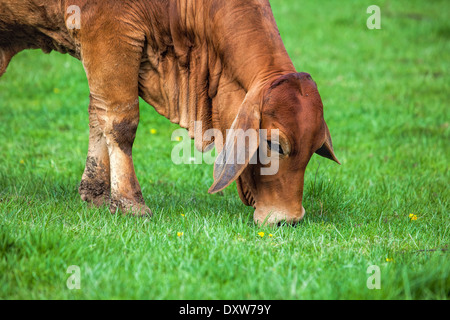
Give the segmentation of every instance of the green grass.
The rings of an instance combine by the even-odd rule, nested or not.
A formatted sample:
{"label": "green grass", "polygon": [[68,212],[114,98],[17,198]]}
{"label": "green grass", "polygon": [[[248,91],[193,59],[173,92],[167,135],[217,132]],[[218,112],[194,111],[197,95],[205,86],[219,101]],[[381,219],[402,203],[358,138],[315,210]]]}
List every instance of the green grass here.
{"label": "green grass", "polygon": [[[79,199],[77,188],[84,168],[88,139],[88,87],[81,63],[70,57],[57,54],[45,55],[38,51],[26,51],[15,57],[0,83],[0,298],[5,299],[448,299],[450,294],[449,223],[449,162],[450,23],[447,16],[450,6],[449,1],[381,1],[382,30],[368,30],[366,9],[373,2],[355,1],[321,1],[273,0],[272,5],[285,45],[298,70],[311,73],[318,84],[325,106],[325,116],[331,131],[336,153],[343,166],[314,155],[307,170],[304,199],[307,216],[297,227],[261,228],[252,223],[252,209],[241,204],[234,186],[217,195],[207,195],[207,189],[213,182],[211,165],[173,165],[170,156],[174,142],[169,141],[172,131],[176,128],[142,101],[142,118],[134,148],[134,161],[145,199],[156,215],[151,219],[139,219],[110,214],[106,208],[91,209]],[[369,290],[366,285],[370,265],[379,265],[381,272],[381,290]],[[69,290],[66,285],[70,265],[81,267],[81,290]],[[409,213],[417,214],[418,220],[410,220]]]}

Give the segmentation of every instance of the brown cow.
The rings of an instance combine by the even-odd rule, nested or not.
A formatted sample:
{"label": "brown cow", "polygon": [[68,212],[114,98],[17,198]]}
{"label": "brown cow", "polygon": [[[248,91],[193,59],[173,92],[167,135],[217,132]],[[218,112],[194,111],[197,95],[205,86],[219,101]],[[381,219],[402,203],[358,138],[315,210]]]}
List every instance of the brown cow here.
{"label": "brown cow", "polygon": [[[236,150],[236,136],[227,139],[224,146],[216,144],[219,155],[214,168],[214,183],[209,192],[215,194],[235,181],[243,203],[255,207],[254,221],[258,223],[297,222],[305,215],[302,201],[305,169],[314,152],[338,162],[333,151],[330,134],[323,117],[323,106],[315,83],[308,74],[296,72],[281,40],[268,0],[11,0],[0,0],[0,76],[4,73],[11,58],[21,50],[41,48],[45,53],[54,50],[72,55],[83,62],[90,88],[89,120],[90,130],[87,162],[79,190],[82,199],[98,205],[108,202],[113,212],[117,209],[137,215],[148,215],[152,213],[145,204],[132,162],[132,148],[139,119],[139,96],[155,108],[159,113],[188,130],[192,138],[212,128],[220,130],[226,138],[227,129],[259,130],[268,129],[268,141],[260,141],[255,145]],[[275,175],[265,176],[260,174],[261,163],[248,164],[256,152],[260,143],[267,143],[273,153],[279,153],[279,170]],[[204,151],[211,142],[195,139],[196,146]],[[195,132],[195,121],[202,121],[202,132]],[[278,144],[272,144],[275,129],[279,129]],[[244,162],[232,161],[239,155],[244,157]]]}

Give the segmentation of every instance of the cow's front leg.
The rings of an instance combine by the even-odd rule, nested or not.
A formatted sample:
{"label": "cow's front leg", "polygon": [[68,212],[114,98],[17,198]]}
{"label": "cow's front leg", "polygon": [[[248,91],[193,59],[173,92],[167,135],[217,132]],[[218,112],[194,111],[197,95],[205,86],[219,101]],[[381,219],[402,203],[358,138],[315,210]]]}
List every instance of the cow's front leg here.
{"label": "cow's front leg", "polygon": [[[122,24],[120,17],[114,14],[106,15],[100,12],[85,16],[84,25],[80,32],[81,50],[82,61],[86,71],[91,95],[91,103],[95,108],[99,127],[103,133],[109,157],[110,191],[110,208],[113,213],[119,210],[124,213],[131,213],[138,216],[151,216],[151,211],[145,204],[139,183],[136,176],[132,156],[132,148],[139,121],[139,110],[138,89],[139,73],[143,49],[145,44],[145,37],[136,30],[134,24],[127,21]],[[113,11],[122,7],[116,6]]]}
{"label": "cow's front leg", "polygon": [[89,109],[89,143],[88,154],[85,168],[79,188],[79,192],[81,199],[96,206],[100,206],[104,204],[110,204],[110,164],[108,150],[105,137],[99,123],[96,111],[95,100],[91,98]]}
{"label": "cow's front leg", "polygon": [[145,204],[139,183],[136,176],[132,156],[132,149],[139,121],[139,101],[137,97],[132,101],[118,101],[104,105],[104,107],[97,107],[97,116],[103,131],[109,155],[110,169],[110,177],[111,199],[110,209],[114,214],[118,209],[125,213],[130,213],[140,216],[147,216],[151,215],[151,211]]}

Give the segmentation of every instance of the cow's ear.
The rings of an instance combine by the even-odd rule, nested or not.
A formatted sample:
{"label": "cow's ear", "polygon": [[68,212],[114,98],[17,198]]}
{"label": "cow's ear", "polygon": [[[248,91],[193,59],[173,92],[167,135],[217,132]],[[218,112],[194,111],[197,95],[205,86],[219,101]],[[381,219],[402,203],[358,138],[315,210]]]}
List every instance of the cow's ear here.
{"label": "cow's ear", "polygon": [[223,190],[239,177],[252,159],[255,156],[259,146],[259,131],[261,118],[260,105],[256,99],[251,99],[250,91],[240,108],[236,117],[231,127],[227,132],[227,136],[225,144],[221,152],[216,159],[214,167],[214,182],[208,192],[212,194]]}
{"label": "cow's ear", "polygon": [[319,155],[334,161],[339,164],[341,164],[334,153],[333,147],[332,144],[331,135],[328,128],[327,124],[324,121],[325,131],[325,139],[323,145],[315,152]]}

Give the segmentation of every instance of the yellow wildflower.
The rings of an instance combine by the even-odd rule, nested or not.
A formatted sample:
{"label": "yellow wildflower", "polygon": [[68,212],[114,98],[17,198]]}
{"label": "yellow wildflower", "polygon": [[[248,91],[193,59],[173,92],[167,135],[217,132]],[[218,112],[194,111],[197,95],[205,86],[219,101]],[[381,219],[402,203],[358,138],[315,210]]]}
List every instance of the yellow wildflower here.
{"label": "yellow wildflower", "polygon": [[157,130],[155,129],[151,129],[150,131],[151,135],[152,133],[153,135],[157,133]]}
{"label": "yellow wildflower", "polygon": [[264,232],[260,232],[257,234],[261,237],[264,237],[265,233],[264,235]]}
{"label": "yellow wildflower", "polygon": [[417,215],[416,215],[412,213],[409,215],[410,220],[413,221],[417,220]]}
{"label": "yellow wildflower", "polygon": [[185,214],[181,214],[182,217],[185,217]]}
{"label": "yellow wildflower", "polygon": [[24,164],[25,162],[22,158],[19,162],[20,164]]}
{"label": "yellow wildflower", "polygon": [[269,234],[269,237],[273,237],[273,234]]}
{"label": "yellow wildflower", "polygon": [[184,233],[182,232],[177,232],[177,236],[180,237],[184,235]]}
{"label": "yellow wildflower", "polygon": [[386,258],[386,262],[391,262],[394,260],[391,258]]}

